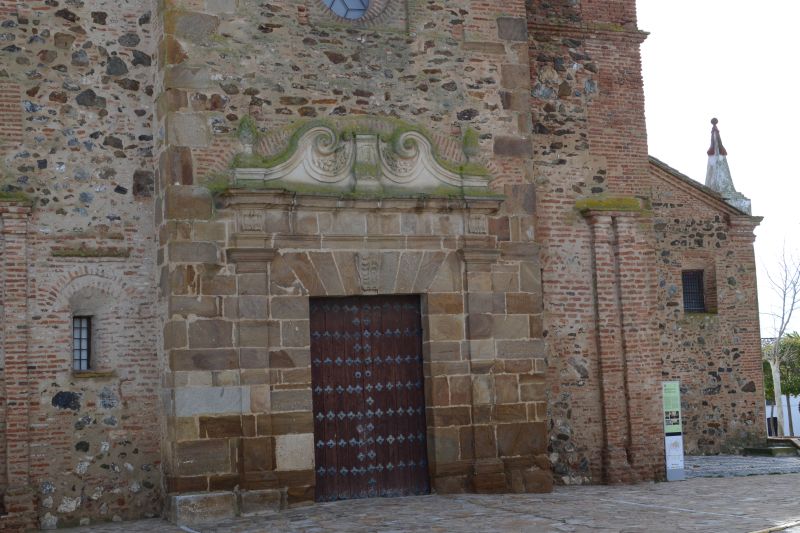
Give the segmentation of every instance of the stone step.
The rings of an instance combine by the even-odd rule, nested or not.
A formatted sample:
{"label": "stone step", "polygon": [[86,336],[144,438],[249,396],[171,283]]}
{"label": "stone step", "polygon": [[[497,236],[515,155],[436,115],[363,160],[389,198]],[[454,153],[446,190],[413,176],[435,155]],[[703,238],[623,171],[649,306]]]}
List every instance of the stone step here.
{"label": "stone step", "polygon": [[792,446],[770,445],[770,446],[746,448],[744,450],[744,455],[755,456],[771,456],[776,457],[797,456],[798,452],[796,448]]}

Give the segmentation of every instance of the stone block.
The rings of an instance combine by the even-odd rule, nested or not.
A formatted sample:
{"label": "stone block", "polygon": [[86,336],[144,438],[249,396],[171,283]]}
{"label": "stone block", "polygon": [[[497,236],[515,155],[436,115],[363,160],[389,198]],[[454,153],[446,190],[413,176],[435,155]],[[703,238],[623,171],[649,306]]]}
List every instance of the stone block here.
{"label": "stone block", "polygon": [[252,472],[271,471],[275,469],[274,444],[274,439],[270,437],[241,438],[242,460],[242,467],[244,472]]}
{"label": "stone block", "polygon": [[175,348],[182,348],[186,347],[188,342],[186,322],[181,320],[167,321],[164,327],[164,349],[169,350]]}
{"label": "stone block", "polygon": [[531,340],[499,340],[496,342],[497,346],[497,353],[499,358],[540,358],[545,356],[545,348],[544,341],[540,339],[533,339]]}
{"label": "stone block", "polygon": [[230,473],[232,467],[230,459],[230,453],[228,439],[222,438],[175,442],[175,461],[176,473],[183,476],[200,475],[205,475],[217,473]]}
{"label": "stone block", "polygon": [[461,342],[457,341],[434,341],[430,342],[426,342],[423,346],[423,352],[426,356],[426,360],[431,362],[452,361],[458,361],[462,360]]}
{"label": "stone block", "polygon": [[168,247],[169,260],[172,262],[183,263],[216,263],[218,260],[216,244],[201,242],[171,242]]}
{"label": "stone block", "polygon": [[494,154],[498,156],[528,158],[533,156],[533,150],[531,140],[526,138],[522,138],[499,135],[494,138]]}
{"label": "stone block", "polygon": [[225,416],[203,416],[199,417],[199,436],[204,439],[211,438],[241,437],[243,434],[242,417],[239,415],[229,415]]}
{"label": "stone block", "polygon": [[510,89],[527,89],[531,84],[529,66],[522,64],[503,64],[501,67],[501,84],[503,88]]}
{"label": "stone block", "polygon": [[499,39],[512,41],[527,42],[528,38],[527,31],[527,21],[525,18],[511,17],[498,17],[497,19],[498,35]]}
{"label": "stone block", "polygon": [[463,295],[460,293],[431,293],[427,295],[427,314],[461,314],[464,312],[463,303]]}
{"label": "stone block", "polygon": [[472,313],[467,317],[470,339],[487,339],[492,337],[495,316],[491,314],[476,314]]}
{"label": "stone block", "polygon": [[182,388],[174,390],[175,400],[175,415],[181,417],[205,414],[241,413],[244,406],[248,406],[250,402],[248,387],[230,386],[228,387],[200,387]]}
{"label": "stone block", "polygon": [[445,253],[436,251],[438,252],[425,252],[413,286],[414,286],[413,292],[420,293],[427,293],[433,281],[445,258]]}
{"label": "stone block", "polygon": [[291,389],[287,390],[273,390],[271,393],[271,407],[274,412],[301,411],[311,411],[312,407],[312,395],[310,389]]}
{"label": "stone block", "polygon": [[479,459],[492,458],[497,457],[497,448],[495,432],[495,427],[492,425],[477,425],[474,427],[475,443],[475,457]]}
{"label": "stone block", "polygon": [[238,358],[235,350],[231,349],[204,349],[192,350],[176,349],[170,351],[170,368],[175,371],[220,370],[229,370],[238,368]]}
{"label": "stone block", "polygon": [[200,241],[213,241],[226,242],[226,226],[224,222],[216,222],[196,221],[192,224],[193,240]]}
{"label": "stone block", "polygon": [[179,315],[186,317],[193,315],[200,317],[214,317],[218,315],[217,299],[212,297],[178,296],[169,296],[169,316]]}
{"label": "stone block", "polygon": [[395,286],[395,292],[402,294],[412,292],[414,283],[422,258],[422,254],[418,252],[404,252],[401,254]]}
{"label": "stone block", "polygon": [[265,320],[269,317],[269,301],[267,296],[246,295],[238,297],[238,312],[237,314],[239,318]]}
{"label": "stone block", "polygon": [[471,396],[472,378],[468,375],[464,375],[460,376],[449,376],[450,404],[453,405],[468,405],[471,401]]}
{"label": "stone block", "polygon": [[434,460],[437,465],[444,465],[457,462],[460,457],[460,443],[459,428],[455,427],[449,427],[445,428],[433,428],[429,434],[433,440],[434,454],[435,452]]}
{"label": "stone block", "polygon": [[207,295],[232,295],[236,293],[236,279],[234,276],[220,275],[215,275],[208,272],[202,277],[201,282],[200,293]]}
{"label": "stone block", "polygon": [[497,403],[515,403],[519,401],[519,387],[517,375],[502,374],[494,376],[495,392],[495,399]]}
{"label": "stone block", "polygon": [[239,508],[240,512],[243,516],[274,513],[283,509],[283,503],[286,497],[285,491],[278,489],[264,489],[260,490],[248,490],[239,492]]}
{"label": "stone block", "polygon": [[238,6],[238,0],[205,0],[205,12],[213,14],[230,13],[234,13]]}
{"label": "stone block", "polygon": [[470,424],[471,419],[469,407],[459,406],[457,407],[435,407],[427,409],[428,415],[433,427],[461,426]]}
{"label": "stone block", "polygon": [[309,299],[304,296],[276,296],[271,299],[271,316],[275,319],[309,319]]}
{"label": "stone block", "polygon": [[189,342],[191,348],[216,348],[233,347],[232,330],[233,332],[232,323],[227,321],[210,319],[212,320],[198,320],[189,324]]}
{"label": "stone block", "polygon": [[496,339],[523,339],[528,338],[530,333],[529,318],[527,315],[503,315],[494,317],[492,332],[492,336]]}
{"label": "stone block", "polygon": [[[186,147],[174,147],[170,146],[162,153],[160,162],[161,168],[161,177],[165,187],[168,185],[192,185],[194,181],[193,165],[191,149]],[[183,93],[185,91],[169,90],[169,94]],[[170,109],[171,111],[177,109]]]}
{"label": "stone block", "polygon": [[267,276],[263,273],[248,273],[238,275],[238,292],[240,296],[253,295],[267,295]]}
{"label": "stone block", "polygon": [[545,449],[547,433],[545,423],[541,422],[527,422],[523,423],[498,424],[496,428],[498,449],[500,456],[505,457],[510,457],[524,455],[532,455],[543,453]]}
{"label": "stone block", "polygon": [[[185,63],[181,63],[165,69],[165,87],[170,88],[197,89],[203,89],[212,87],[213,83],[209,69],[204,66],[190,66]],[[168,46],[166,51],[168,55],[172,52],[173,56],[171,63],[178,63],[181,56],[185,57],[179,43],[175,39],[168,36],[166,39],[168,45],[172,42],[172,46]]]}
{"label": "stone block", "polygon": [[261,347],[266,348],[269,343],[269,331],[267,321],[241,321],[238,323],[239,335],[239,346],[246,347]]}
{"label": "stone block", "polygon": [[313,433],[304,434],[282,435],[275,437],[275,444],[276,466],[278,471],[307,470],[313,470],[314,466],[314,437]]}
{"label": "stone block", "polygon": [[184,10],[171,10],[166,13],[164,17],[164,29],[165,33],[173,35],[180,39],[201,43],[209,40],[216,30],[219,24],[219,18],[214,15]]}
{"label": "stone block", "polygon": [[208,492],[200,494],[174,495],[170,497],[170,521],[178,525],[193,526],[216,522],[236,516],[237,508],[236,495],[232,492]]}
{"label": "stone block", "polygon": [[201,148],[208,147],[211,141],[212,135],[206,114],[202,113],[178,112],[173,112],[168,115],[167,124],[167,142],[173,145],[194,148]]}
{"label": "stone block", "polygon": [[533,294],[527,293],[510,293],[506,295],[506,306],[508,314],[531,314],[537,312],[538,308]]}
{"label": "stone block", "polygon": [[334,261],[332,253],[328,252],[309,252],[309,256],[319,276],[321,282],[324,286],[327,295],[344,295],[345,293],[336,263]]}
{"label": "stone block", "polygon": [[428,332],[430,340],[442,341],[459,340],[464,339],[464,322],[462,317],[450,315],[430,315],[428,322]]}
{"label": "stone block", "polygon": [[530,493],[549,493],[553,491],[553,473],[548,469],[529,468],[523,471],[523,476],[525,492]]}
{"label": "stone block", "polygon": [[272,414],[272,433],[275,435],[313,433],[313,413],[309,411],[307,412],[300,412],[278,413]]}
{"label": "stone block", "polygon": [[475,405],[488,404],[493,403],[493,388],[492,384],[493,378],[489,375],[472,375],[473,402]]}
{"label": "stone block", "polygon": [[310,345],[310,339],[309,320],[285,320],[281,322],[281,342],[284,347],[305,347]]}

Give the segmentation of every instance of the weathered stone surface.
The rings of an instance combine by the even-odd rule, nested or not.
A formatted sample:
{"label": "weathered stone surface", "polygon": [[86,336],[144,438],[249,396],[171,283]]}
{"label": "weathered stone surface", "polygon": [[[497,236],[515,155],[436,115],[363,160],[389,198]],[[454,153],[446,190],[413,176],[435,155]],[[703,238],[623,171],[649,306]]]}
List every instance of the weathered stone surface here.
{"label": "weathered stone surface", "polygon": [[222,320],[198,320],[189,324],[189,344],[191,348],[217,348],[233,346],[233,337],[232,339],[233,325],[231,322]]}
{"label": "weathered stone surface", "polygon": [[206,115],[202,113],[170,113],[167,121],[168,125],[167,136],[169,142],[174,145],[187,147],[200,148],[208,146],[211,141],[211,133]]}
{"label": "weathered stone surface", "polygon": [[179,525],[192,526],[215,522],[236,516],[236,495],[232,492],[213,492],[200,494],[176,495],[171,496],[170,510],[171,508],[170,521]]}
{"label": "weathered stone surface", "polygon": [[275,445],[276,465],[278,470],[282,471],[305,470],[311,470],[314,466],[314,436],[312,432],[308,434],[282,435],[275,437]]}
{"label": "weathered stone surface", "polygon": [[198,242],[197,243],[185,242],[174,242],[169,244],[169,257],[171,261],[178,263],[215,263],[218,261],[217,248],[214,244]]}
{"label": "weathered stone surface", "polygon": [[273,390],[271,394],[271,405],[273,412],[296,411],[309,411],[312,406],[312,395],[310,389],[298,389],[294,390]]}
{"label": "weathered stone surface", "polygon": [[282,505],[285,495],[281,490],[275,489],[265,489],[263,490],[250,490],[241,492],[239,505],[240,511],[243,516],[263,514],[276,512],[282,509]]}
{"label": "weathered stone surface", "polygon": [[513,157],[530,157],[533,153],[532,142],[528,139],[511,137],[507,136],[496,136],[494,142],[494,154],[498,156]]}
{"label": "weathered stone surface", "polygon": [[230,472],[231,466],[229,449],[227,439],[205,439],[191,441],[179,442],[175,444],[176,456],[176,470],[179,475],[187,475]]}
{"label": "weathered stone surface", "polygon": [[517,423],[513,424],[501,424],[497,425],[497,438],[498,452],[500,456],[507,457],[542,453],[545,449],[547,437],[546,426],[542,423]]}
{"label": "weathered stone surface", "polygon": [[527,42],[528,38],[527,31],[527,21],[525,18],[509,17],[500,17],[497,19],[498,33],[498,37],[501,39],[513,41]]}
{"label": "weathered stone surface", "polygon": [[175,410],[176,416],[190,416],[198,414],[213,414],[240,413],[244,405],[249,405],[249,389],[245,387],[193,387],[175,389]]}
{"label": "weathered stone surface", "polygon": [[170,354],[171,368],[176,371],[185,370],[189,371],[198,370],[226,370],[238,368],[238,358],[236,352],[231,349],[206,349],[204,350],[172,350]]}
{"label": "weathered stone surface", "polygon": [[193,186],[167,186],[165,197],[166,201],[165,215],[168,219],[210,219],[213,213],[213,204],[211,196],[206,188]]}
{"label": "weathered stone surface", "polygon": [[205,42],[213,35],[219,24],[219,18],[213,15],[189,11],[170,11],[165,16],[165,31],[176,36],[180,39],[196,42]]}

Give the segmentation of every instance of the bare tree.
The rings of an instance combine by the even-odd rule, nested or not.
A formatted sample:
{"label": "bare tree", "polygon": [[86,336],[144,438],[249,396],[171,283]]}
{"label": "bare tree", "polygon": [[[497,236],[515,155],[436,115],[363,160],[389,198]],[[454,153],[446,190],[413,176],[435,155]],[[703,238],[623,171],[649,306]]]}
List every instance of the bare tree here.
{"label": "bare tree", "polygon": [[785,436],[783,414],[780,366],[786,351],[781,349],[781,343],[795,311],[800,310],[800,261],[792,257],[788,257],[784,246],[781,256],[777,262],[774,269],[768,269],[767,275],[771,288],[777,296],[780,303],[775,312],[765,313],[771,316],[773,320],[773,338],[762,344],[762,355],[770,366],[774,384],[774,402],[777,411],[778,431],[779,436]]}

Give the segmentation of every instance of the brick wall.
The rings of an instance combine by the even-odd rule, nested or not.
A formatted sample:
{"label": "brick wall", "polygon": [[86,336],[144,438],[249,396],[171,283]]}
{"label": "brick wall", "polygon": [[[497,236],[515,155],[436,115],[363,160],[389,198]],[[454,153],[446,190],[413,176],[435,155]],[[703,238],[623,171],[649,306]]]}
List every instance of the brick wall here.
{"label": "brick wall", "polygon": [[[655,311],[653,285],[653,241],[647,209],[615,209],[615,202],[624,197],[639,205],[637,197],[647,197],[647,152],[639,53],[642,36],[636,29],[632,2],[533,2],[528,17],[533,127],[534,170],[537,187],[537,234],[543,245],[542,255],[547,337],[550,347],[550,449],[557,480],[566,483],[660,478],[662,450],[657,413],[661,361],[654,340],[657,335],[650,318]],[[575,203],[589,199],[583,216]],[[632,18],[622,25],[620,18]]]}

